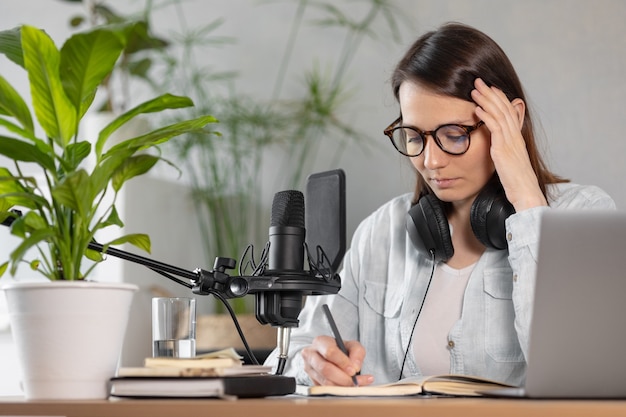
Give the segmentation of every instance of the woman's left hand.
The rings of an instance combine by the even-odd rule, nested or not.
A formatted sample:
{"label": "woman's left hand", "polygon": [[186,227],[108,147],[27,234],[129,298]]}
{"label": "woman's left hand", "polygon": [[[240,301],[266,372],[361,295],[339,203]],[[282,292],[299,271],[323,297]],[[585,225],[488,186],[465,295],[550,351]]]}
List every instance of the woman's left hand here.
{"label": "woman's left hand", "polygon": [[507,197],[517,212],[533,207],[547,205],[546,199],[543,195],[539,186],[537,177],[532,167],[524,139],[521,133],[525,112],[525,103],[519,98],[509,101],[505,94],[498,88],[487,86],[482,79],[478,78],[474,82],[475,88],[471,93],[471,97],[477,103],[476,114],[485,124],[491,133],[491,156]]}

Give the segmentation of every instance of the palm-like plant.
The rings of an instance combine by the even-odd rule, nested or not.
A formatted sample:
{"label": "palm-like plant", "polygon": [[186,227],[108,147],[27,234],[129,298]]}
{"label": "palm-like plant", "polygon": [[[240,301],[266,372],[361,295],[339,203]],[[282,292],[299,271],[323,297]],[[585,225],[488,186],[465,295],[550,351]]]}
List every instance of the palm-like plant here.
{"label": "palm-like plant", "polygon": [[[172,44],[180,46],[163,52],[177,52],[180,56],[169,56],[164,61],[170,64],[162,77],[155,78],[163,83],[154,87],[159,91],[175,88],[193,97],[198,106],[189,112],[207,112],[220,118],[221,132],[228,141],[211,141],[188,135],[173,144],[182,170],[189,176],[208,259],[215,255],[238,258],[248,242],[254,242],[258,248],[267,237],[266,216],[258,202],[262,200],[262,167],[267,164],[267,149],[279,149],[280,160],[272,161],[276,165],[269,181],[276,189],[299,188],[320,154],[326,156],[329,169],[337,166],[342,151],[350,142],[368,145],[370,138],[341,117],[351,100],[351,67],[359,49],[367,46],[366,41],[376,38],[386,31],[393,40],[399,40],[402,12],[389,0],[361,0],[367,11],[363,17],[354,17],[350,6],[342,7],[331,1],[293,0],[294,14],[289,26],[282,58],[277,64],[275,74],[266,74],[266,78],[275,80],[270,97],[262,98],[254,97],[237,90],[237,72],[217,72],[199,62],[199,57],[210,55],[207,48],[233,43],[233,39],[215,34],[224,21],[216,19],[201,27],[187,27],[182,0],[175,0],[170,15],[178,17],[180,30],[171,36]],[[336,30],[343,36],[338,60],[329,64],[330,71],[320,70],[318,64],[304,70],[292,70],[293,55],[307,20],[317,15],[314,26],[323,30]],[[282,89],[288,81],[299,80],[299,89],[287,99]],[[337,151],[325,155],[321,138],[333,138]]]}

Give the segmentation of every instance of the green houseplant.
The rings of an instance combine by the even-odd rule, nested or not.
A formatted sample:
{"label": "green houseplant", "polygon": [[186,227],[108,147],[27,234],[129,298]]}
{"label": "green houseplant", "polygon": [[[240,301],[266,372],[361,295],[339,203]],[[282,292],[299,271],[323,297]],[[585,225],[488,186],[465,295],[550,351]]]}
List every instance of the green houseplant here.
{"label": "green houseplant", "polygon": [[[162,159],[157,146],[181,134],[201,131],[208,134],[207,125],[217,120],[206,115],[180,121],[107,146],[111,134],[139,115],[194,106],[189,98],[164,94],[140,104],[115,118],[94,137],[84,137],[80,129],[80,122],[93,104],[98,88],[110,73],[127,44],[128,34],[132,32],[132,23],[124,25],[101,27],[74,34],[59,49],[44,31],[27,25],[0,33],[0,51],[26,71],[31,90],[33,117],[27,104],[4,77],[0,75],[0,127],[8,133],[0,135],[0,153],[10,161],[6,166],[0,165],[0,221],[10,225],[11,233],[21,241],[0,268],[0,275],[8,270],[13,275],[24,262],[51,281],[44,283],[12,283],[5,286],[11,323],[23,372],[24,389],[27,398],[102,398],[108,396],[107,382],[115,373],[121,349],[134,285],[85,282],[88,275],[102,258],[102,254],[89,248],[99,230],[124,225],[115,207],[117,194],[128,180],[148,172]],[[114,244],[128,243],[149,251],[151,242],[145,234],[127,234],[104,244],[105,249]],[[13,208],[25,211],[24,215],[17,215]]]}
{"label": "green houseplant", "polygon": [[[81,138],[78,124],[93,102],[97,88],[111,71],[124,47],[125,27],[100,28],[71,36],[60,51],[42,30],[25,26],[19,29],[0,32],[0,50],[27,71],[30,83],[34,112],[47,139],[40,139],[27,105],[15,90],[0,75],[0,124],[15,136],[0,136],[0,153],[14,162],[14,168],[0,167],[0,220],[16,216],[10,209],[17,205],[29,210],[25,215],[15,219],[11,227],[11,233],[24,239],[0,268],[1,273],[9,266],[13,274],[30,248],[39,248],[39,259],[29,264],[52,280],[69,280],[84,279],[95,264],[85,271],[82,267],[85,257],[96,262],[102,259],[101,254],[87,248],[97,232],[106,227],[123,225],[115,207],[115,197],[128,179],[147,173],[162,157],[145,151],[181,134],[202,131],[207,124],[217,121],[210,115],[175,123],[127,140],[105,150],[106,141],[114,131],[139,115],[192,106],[191,99],[165,94],[145,102],[120,115],[101,131],[97,138]],[[104,245],[129,243],[148,251],[151,246],[147,235],[133,234],[121,237]],[[41,177],[23,175],[22,164],[33,164],[41,169]],[[95,161],[90,173],[82,165],[91,156]],[[108,192],[113,198],[105,199]]]}

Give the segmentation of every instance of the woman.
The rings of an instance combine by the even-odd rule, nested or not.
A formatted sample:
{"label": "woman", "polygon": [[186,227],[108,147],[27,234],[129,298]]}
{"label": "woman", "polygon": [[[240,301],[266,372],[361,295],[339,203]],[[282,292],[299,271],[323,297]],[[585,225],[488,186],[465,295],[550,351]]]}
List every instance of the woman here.
{"label": "woman", "polygon": [[[396,149],[408,157],[418,173],[415,192],[392,199],[362,222],[355,233],[341,272],[342,288],[337,296],[310,297],[300,317],[300,327],[293,332],[287,374],[295,376],[300,384],[353,385],[352,376],[358,373],[358,385],[391,382],[408,376],[451,373],[481,376],[520,386],[524,381],[540,219],[542,213],[553,208],[615,208],[613,200],[598,188],[572,184],[550,172],[539,155],[521,83],[506,55],[490,37],[462,24],[447,24],[419,38],[400,61],[392,76],[392,88],[400,106],[400,116],[386,131]],[[503,203],[502,230],[484,232],[501,236],[504,246],[493,245],[476,230],[486,226],[473,218],[485,199]],[[441,248],[424,250],[419,233],[407,233],[407,225],[413,222],[418,230],[433,222],[444,240]],[[325,302],[331,307],[349,354],[343,355],[330,335],[321,307]],[[407,212],[413,207],[424,207],[421,214],[407,223]]]}

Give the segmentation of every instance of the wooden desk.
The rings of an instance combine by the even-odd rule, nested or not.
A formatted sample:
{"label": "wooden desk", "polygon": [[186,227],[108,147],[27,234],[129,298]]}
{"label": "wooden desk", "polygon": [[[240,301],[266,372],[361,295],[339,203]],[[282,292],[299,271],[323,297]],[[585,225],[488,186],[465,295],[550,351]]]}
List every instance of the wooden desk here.
{"label": "wooden desk", "polygon": [[544,416],[567,417],[581,417],[626,416],[626,401],[597,401],[585,400],[567,401],[452,398],[407,398],[385,399],[359,398],[305,398],[288,396],[278,398],[227,400],[131,400],[75,401],[47,401],[27,402],[20,398],[0,397],[0,415],[9,416],[29,415],[35,416],[100,417],[137,417],[141,416],[160,417],[191,417],[214,416],[239,417],[379,417],[383,416],[394,417],[412,416],[429,417],[451,416],[456,417],[523,417]]}

